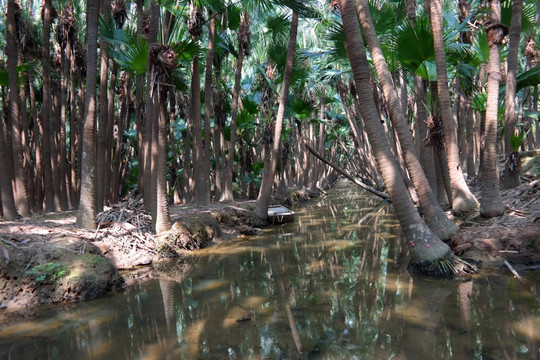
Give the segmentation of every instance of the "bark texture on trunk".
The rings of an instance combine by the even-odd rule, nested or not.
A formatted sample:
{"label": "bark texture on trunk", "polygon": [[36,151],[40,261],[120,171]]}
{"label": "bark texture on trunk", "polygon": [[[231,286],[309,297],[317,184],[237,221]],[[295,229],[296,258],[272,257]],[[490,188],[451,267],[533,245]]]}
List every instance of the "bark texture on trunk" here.
{"label": "bark texture on trunk", "polygon": [[502,184],[503,188],[513,188],[520,184],[520,162],[519,152],[513,150],[510,141],[511,137],[516,134],[515,128],[517,121],[517,115],[515,103],[518,54],[522,23],[522,16],[523,0],[516,0],[512,2],[512,17],[509,38],[509,47],[507,61],[506,90],[505,99],[505,128],[504,135],[506,158],[507,156]]}
{"label": "bark texture on trunk", "polygon": [[438,97],[444,134],[444,143],[448,161],[448,167],[452,190],[452,208],[455,213],[463,213],[471,211],[478,207],[478,202],[470,190],[464,179],[459,159],[459,151],[457,143],[456,127],[454,123],[450,102],[446,61],[443,39],[443,13],[441,0],[430,0],[431,23],[433,34],[437,76]]}
{"label": "bark texture on trunk", "polygon": [[14,0],[8,0],[7,23],[7,37],[6,42],[7,64],[9,87],[9,110],[8,114],[11,127],[13,164],[13,173],[15,181],[15,199],[19,214],[26,217],[31,215],[30,208],[28,204],[28,197],[24,173],[22,146],[21,139],[20,102],[17,69],[18,54],[17,47],[17,33],[15,16],[18,6]]}
{"label": "bark texture on trunk", "polygon": [[55,205],[52,168],[50,130],[51,110],[51,77],[50,54],[50,34],[52,19],[52,0],[44,0],[43,13],[43,42],[42,55],[43,77],[42,121],[43,132],[42,133],[42,162],[44,182],[45,198],[45,212],[55,212]]}
{"label": "bark texture on trunk", "polygon": [[85,102],[85,115],[83,121],[82,151],[81,164],[81,186],[79,206],[76,223],[78,227],[89,229],[96,229],[96,216],[95,193],[96,189],[95,178],[96,157],[95,142],[96,94],[97,64],[97,44],[98,32],[99,0],[89,0],[87,4],[87,72]]}
{"label": "bark texture on trunk", "polygon": [[504,215],[505,209],[499,190],[499,177],[497,153],[497,132],[498,110],[499,84],[502,79],[500,64],[500,47],[505,35],[507,31],[506,27],[500,24],[501,14],[500,15],[501,7],[499,0],[490,0],[491,14],[491,21],[487,29],[487,34],[489,46],[489,51],[487,95],[487,101],[483,150],[480,181],[481,189],[481,195],[480,214],[487,218]]}

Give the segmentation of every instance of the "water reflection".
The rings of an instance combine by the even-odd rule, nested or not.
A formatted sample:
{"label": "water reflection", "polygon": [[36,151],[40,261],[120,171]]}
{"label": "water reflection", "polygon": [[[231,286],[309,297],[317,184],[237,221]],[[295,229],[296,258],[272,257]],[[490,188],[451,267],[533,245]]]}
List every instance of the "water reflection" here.
{"label": "water reflection", "polygon": [[297,219],[295,223],[265,230],[260,236],[240,239],[204,250],[193,257],[167,265],[163,278],[96,301],[83,304],[48,308],[47,313],[35,318],[0,326],[0,357],[8,359],[269,359],[285,358],[342,359],[535,359],[539,357],[540,321],[538,298],[525,290],[511,278],[495,274],[482,274],[466,281],[444,281],[410,277],[406,270],[407,255],[402,247],[400,231],[389,207],[349,186],[340,185],[328,196],[297,210]]}

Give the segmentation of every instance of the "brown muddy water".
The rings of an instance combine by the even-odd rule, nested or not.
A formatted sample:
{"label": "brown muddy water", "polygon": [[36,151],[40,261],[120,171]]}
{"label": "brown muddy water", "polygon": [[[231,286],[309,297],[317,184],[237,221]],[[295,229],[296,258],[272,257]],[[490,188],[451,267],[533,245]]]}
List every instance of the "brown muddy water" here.
{"label": "brown muddy water", "polygon": [[[397,222],[386,204],[342,182],[326,197],[314,200],[296,210],[297,216],[294,223],[265,229],[259,236],[239,238],[198,252],[191,257],[169,265],[166,278],[135,286],[98,300],[75,305],[47,307],[43,314],[0,326],[0,359],[366,359],[536,359],[540,357],[540,297],[526,290],[507,273],[484,272],[468,280],[437,280],[413,277],[405,270],[408,260]],[[538,288],[540,277],[530,273],[527,278]]]}

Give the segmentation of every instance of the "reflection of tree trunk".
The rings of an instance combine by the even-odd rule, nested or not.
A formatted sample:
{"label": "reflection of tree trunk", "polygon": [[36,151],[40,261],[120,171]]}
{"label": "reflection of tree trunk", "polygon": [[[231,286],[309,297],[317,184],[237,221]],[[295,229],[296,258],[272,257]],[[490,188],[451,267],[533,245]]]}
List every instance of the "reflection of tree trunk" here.
{"label": "reflection of tree trunk", "polygon": [[463,282],[458,285],[459,301],[459,307],[460,311],[461,321],[465,328],[469,329],[471,324],[472,311],[471,300],[472,293],[473,287],[473,281],[466,281],[468,282]]}
{"label": "reflection of tree trunk", "polygon": [[175,309],[174,294],[173,292],[176,282],[170,280],[160,279],[159,283],[162,295],[163,302],[166,322],[168,332],[176,334],[175,325]]}
{"label": "reflection of tree trunk", "polygon": [[[406,322],[411,322],[419,325],[408,327],[408,331],[404,335],[402,342],[402,350],[405,354],[403,358],[411,359],[430,358],[434,356],[433,352],[438,350],[435,344],[442,343],[437,337],[441,335],[441,309],[449,295],[453,293],[453,288],[441,283],[436,286],[426,283],[422,278],[418,278],[414,281],[420,284],[412,287],[412,296],[401,311],[404,314]],[[440,354],[441,358],[444,358],[444,354]]]}
{"label": "reflection of tree trunk", "polygon": [[291,307],[289,300],[287,298],[287,293],[282,279],[278,277],[277,281],[279,285],[279,288],[283,297],[283,301],[286,311],[290,329],[291,329],[291,334],[293,338],[296,348],[299,354],[303,353],[304,351],[301,340]]}

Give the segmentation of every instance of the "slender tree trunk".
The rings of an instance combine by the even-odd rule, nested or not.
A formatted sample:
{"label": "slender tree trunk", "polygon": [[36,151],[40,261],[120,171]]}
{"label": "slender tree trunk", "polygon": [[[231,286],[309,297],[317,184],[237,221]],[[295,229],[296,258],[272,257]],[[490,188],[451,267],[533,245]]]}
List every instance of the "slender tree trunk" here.
{"label": "slender tree trunk", "polygon": [[263,168],[263,176],[260,191],[257,199],[256,214],[262,221],[266,221],[268,213],[268,208],[270,203],[273,184],[274,174],[279,154],[281,131],[285,112],[285,108],[289,92],[289,88],[294,62],[294,55],[295,51],[298,26],[298,14],[293,10],[290,32],[286,63],[279,103],[278,111],[275,124],[273,142],[270,167]]}
{"label": "slender tree trunk", "polygon": [[[152,144],[154,136],[153,131],[154,126],[153,122],[158,119],[153,116],[154,112],[154,102],[151,95],[155,80],[155,71],[152,63],[148,61],[146,89],[145,112],[144,148],[144,196],[144,202],[146,211],[151,214],[155,214],[156,208],[155,197],[152,195],[155,189],[152,186],[152,179],[155,175],[153,172],[155,164],[152,164]],[[148,38],[149,54],[153,45],[157,43],[159,28],[159,15],[160,13],[159,6],[155,0],[150,0],[150,26]]]}
{"label": "slender tree trunk", "polygon": [[[146,197],[144,181],[145,163],[145,152],[146,136],[145,132],[146,124],[145,106],[144,75],[138,75],[136,78],[135,95],[137,139],[137,157],[139,166],[138,177],[138,185],[139,191],[143,196],[143,198]],[[142,38],[144,34],[143,27],[144,0],[136,0],[137,14],[137,36]]]}
{"label": "slender tree trunk", "polygon": [[247,13],[245,11],[238,35],[239,46],[235,74],[235,81],[233,91],[231,113],[230,138],[228,148],[228,152],[226,160],[226,166],[224,170],[224,181],[223,192],[220,201],[234,201],[233,195],[232,182],[234,168],[233,167],[235,148],[237,126],[238,108],[240,99],[240,95],[242,74],[242,70],[244,55],[244,46],[246,34],[249,34],[249,19]]}
{"label": "slender tree trunk", "polygon": [[506,154],[506,158],[504,174],[502,184],[503,188],[512,188],[520,185],[520,174],[521,162],[518,151],[513,151],[510,141],[511,137],[516,134],[515,128],[517,121],[517,115],[515,103],[516,89],[516,82],[518,59],[518,54],[520,39],[521,29],[523,0],[514,0],[512,3],[512,19],[509,37],[509,47],[507,61],[506,92],[505,97],[505,124],[504,139]]}
{"label": "slender tree trunk", "polygon": [[499,190],[499,178],[497,152],[497,133],[498,111],[499,81],[503,79],[500,70],[500,46],[507,32],[506,27],[500,24],[501,16],[501,6],[499,0],[492,0],[490,3],[492,24],[487,28],[487,34],[489,45],[488,79],[487,92],[488,95],[487,102],[485,126],[486,126],[483,151],[482,164],[482,176],[480,177],[481,195],[480,214],[487,218],[504,215],[505,209]]}
{"label": "slender tree trunk", "polygon": [[99,0],[88,0],[87,5],[87,72],[85,102],[85,114],[82,126],[83,130],[82,142],[81,173],[81,186],[79,206],[76,223],[78,227],[92,230],[96,228],[96,206],[95,202],[96,198],[95,173],[96,161],[95,138],[96,98],[97,58],[98,21],[99,13]]}
{"label": "slender tree trunk", "polygon": [[[109,68],[108,43],[102,37],[100,40],[100,66],[99,109],[99,115],[97,125],[97,146],[96,181],[96,213],[103,211],[106,189],[110,184],[105,184],[107,135],[107,127],[109,126],[108,111],[108,84]],[[100,14],[103,18],[108,23],[110,3],[106,0],[101,0],[100,9]]]}
{"label": "slender tree trunk", "polygon": [[52,10],[52,0],[44,0],[43,15],[43,42],[42,55],[43,77],[43,90],[42,113],[42,125],[43,129],[42,138],[42,160],[44,181],[45,199],[45,212],[55,212],[54,194],[52,168],[50,132],[51,86],[50,51],[50,33],[52,18],[51,14]]}
{"label": "slender tree trunk", "polygon": [[210,167],[212,131],[211,130],[211,117],[213,109],[213,87],[212,72],[215,47],[216,18],[209,12],[210,21],[209,25],[208,44],[205,69],[204,102],[204,148],[203,161],[204,183],[204,198],[200,198],[200,204],[203,205],[210,203],[211,199]]}
{"label": "slender tree trunk", "polygon": [[194,201],[198,204],[205,204],[207,194],[205,189],[204,162],[203,146],[202,133],[201,114],[200,84],[199,61],[198,57],[194,57],[192,65],[192,79],[191,90],[190,113],[190,117],[193,127],[193,148],[192,152],[193,156],[194,194]]}
{"label": "slender tree trunk", "polygon": [[21,128],[20,111],[20,104],[18,80],[17,70],[16,69],[18,60],[17,39],[18,40],[15,17],[15,12],[19,9],[15,0],[8,0],[7,23],[7,37],[6,42],[7,62],[7,66],[9,82],[9,121],[11,126],[12,144],[12,148],[16,194],[15,200],[20,215],[24,217],[30,216],[31,212],[28,203],[28,197],[24,173],[23,161]]}
{"label": "slender tree trunk", "polygon": [[[33,150],[35,154],[35,174],[36,202],[36,212],[43,212],[44,198],[44,182],[43,169],[42,142],[39,141],[40,136],[43,132],[42,122],[37,115],[36,98],[35,90],[33,86],[29,86],[30,101],[32,121],[34,125],[32,135]],[[29,84],[32,84],[32,76],[30,72],[28,75]]]}
{"label": "slender tree trunk", "polygon": [[459,159],[459,151],[456,136],[456,130],[452,115],[448,85],[448,79],[446,65],[446,60],[443,41],[442,5],[441,0],[431,0],[430,4],[431,22],[433,34],[436,64],[437,76],[438,97],[444,134],[444,140],[445,148],[448,160],[448,166],[452,189],[452,209],[457,213],[462,213],[472,211],[478,206],[478,202],[468,187],[464,179]]}
{"label": "slender tree trunk", "polygon": [[68,49],[67,48],[61,50],[61,67],[60,94],[59,98],[60,102],[59,107],[60,112],[58,120],[59,120],[58,143],[58,151],[57,158],[59,158],[59,170],[60,192],[60,202],[62,210],[68,210],[70,207],[68,193],[68,180],[67,176],[68,170],[68,166],[66,146],[66,133],[67,111],[67,99],[69,73],[68,70],[68,60],[66,53]]}
{"label": "slender tree trunk", "polygon": [[[78,185],[78,180],[77,166],[78,160],[77,156],[80,145],[79,131],[80,119],[77,114],[77,110],[76,106],[77,102],[76,89],[76,67],[75,58],[72,46],[68,47],[72,50],[68,52],[70,63],[70,68],[69,72],[70,76],[70,115],[69,119],[70,129],[70,175],[71,179],[70,182],[71,186],[69,191],[72,205],[76,210],[78,207],[79,195],[77,191]],[[81,93],[77,96],[81,97]]]}

